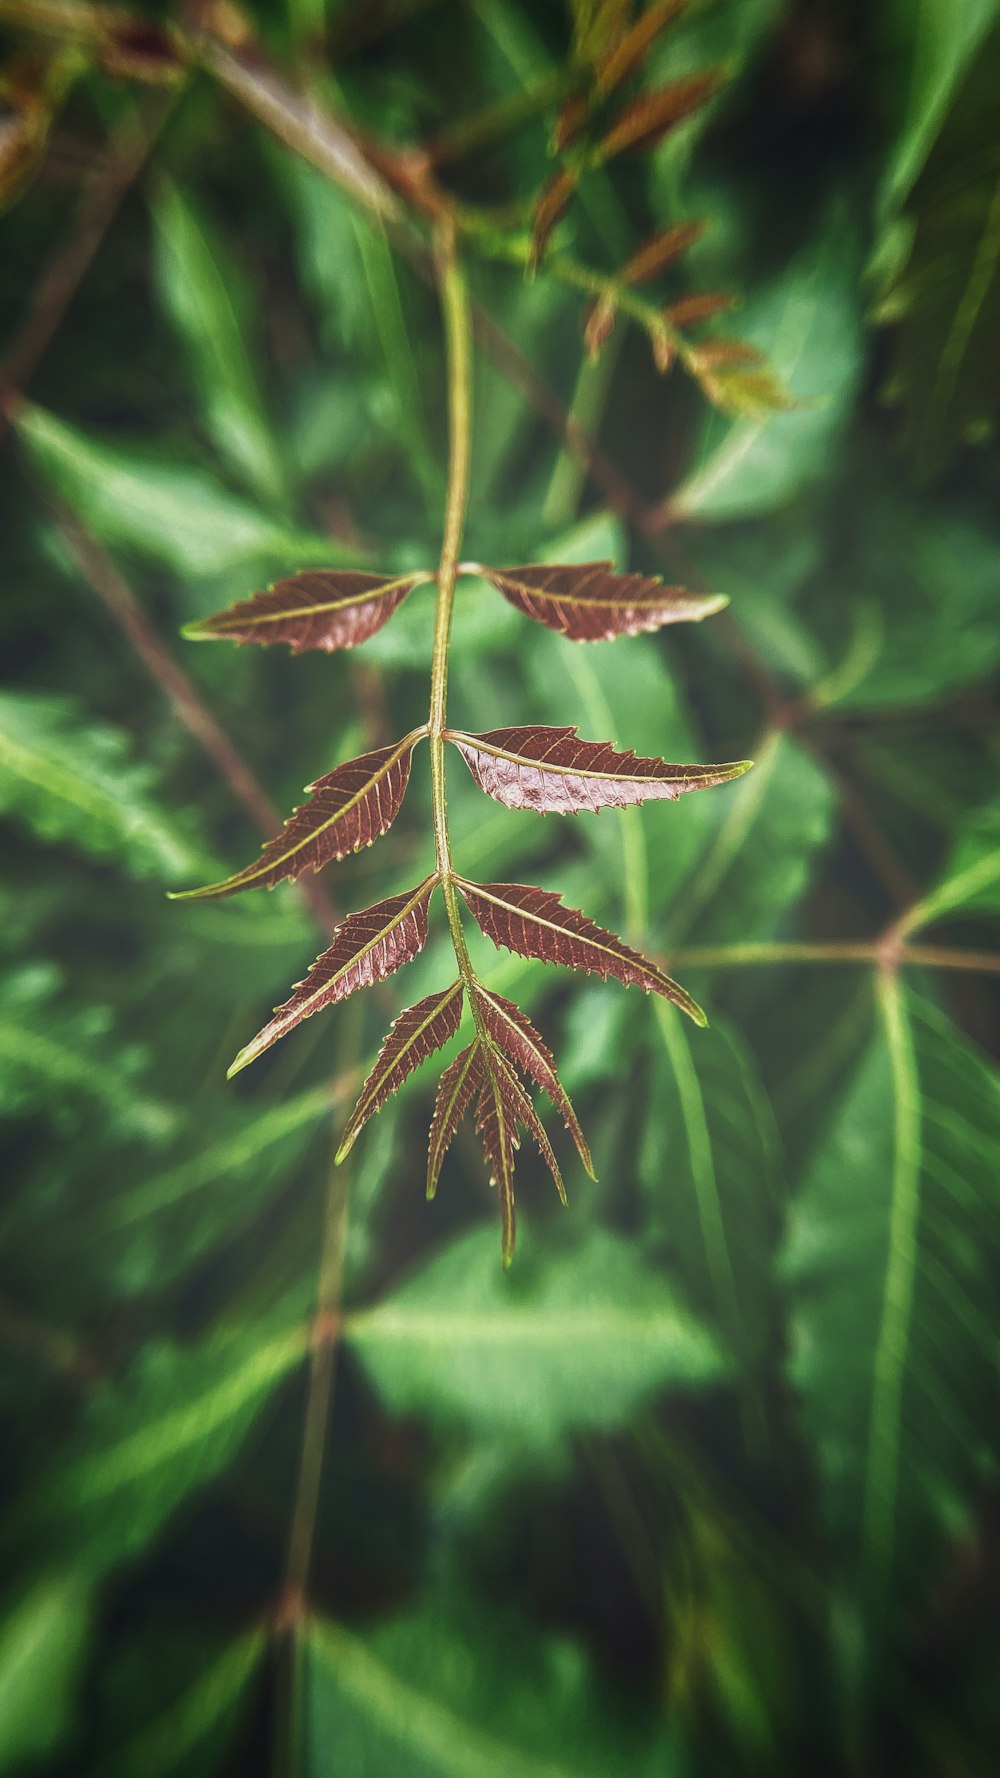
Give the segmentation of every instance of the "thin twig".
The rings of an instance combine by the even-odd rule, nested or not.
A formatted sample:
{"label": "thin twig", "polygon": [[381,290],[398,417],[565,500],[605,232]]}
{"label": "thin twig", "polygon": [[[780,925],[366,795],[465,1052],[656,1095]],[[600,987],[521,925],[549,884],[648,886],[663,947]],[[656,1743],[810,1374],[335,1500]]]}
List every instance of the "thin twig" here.
{"label": "thin twig", "polygon": [[124,197],[140,173],[170,114],[177,95],[173,91],[160,97],[146,116],[132,109],[83,180],[73,231],[54,253],[31,296],[23,322],[0,366],[0,441],[9,427],[18,398],[30,383],[91,264]]}
{"label": "thin twig", "polygon": [[[54,523],[79,570],[171,704],[176,715],[266,838],[280,826],[280,815],[227,735],[202,701],[192,682],[167,650],[115,562],[74,513],[62,505],[54,509]],[[336,911],[325,889],[314,876],[307,874],[299,878],[297,888],[321,927],[331,931],[337,923]]]}
{"label": "thin twig", "polygon": [[102,1373],[97,1359],[85,1349],[76,1338],[23,1312],[4,1298],[0,1297],[0,1337],[6,1344],[34,1360],[44,1368],[66,1378],[78,1386],[92,1385]]}
{"label": "thin twig", "polygon": [[750,941],[726,945],[681,947],[670,954],[670,963],[692,967],[738,967],[777,964],[816,964],[885,966],[888,960],[897,965],[994,974],[1000,973],[1000,953],[969,951],[944,947],[916,945],[887,946],[884,940],[864,941]]}

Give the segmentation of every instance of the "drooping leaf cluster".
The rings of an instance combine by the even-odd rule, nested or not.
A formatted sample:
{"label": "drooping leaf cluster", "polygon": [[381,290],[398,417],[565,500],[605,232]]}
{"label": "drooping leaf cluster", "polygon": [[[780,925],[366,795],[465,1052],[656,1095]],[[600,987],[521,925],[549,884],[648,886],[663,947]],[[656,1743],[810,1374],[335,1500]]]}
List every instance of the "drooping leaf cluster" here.
{"label": "drooping leaf cluster", "polygon": [[[518,1007],[488,995],[465,964],[460,982],[402,1012],[385,1041],[337,1152],[344,1157],[363,1126],[416,1067],[455,1035],[467,990],[476,1029],[474,1041],[443,1074],[430,1139],[426,1194],[434,1196],[443,1157],[471,1105],[500,1205],[504,1262],[511,1262],[515,1245],[514,1160],[521,1128],[532,1134],[565,1202],[565,1188],[553,1150],[518,1074],[523,1072],[563,1110],[589,1172],[590,1158],[549,1051]],[[725,783],[747,771],[750,761],[718,766],[674,765],[578,738],[574,729],[533,726],[474,735],[448,730],[443,735],[464,757],[480,790],[507,806],[563,815],[627,807]],[[308,787],[312,793],[254,863],[220,883],[186,892],[178,898],[202,900],[296,879],[381,838],[401,810],[415,744],[428,733],[426,725],[397,742],[347,762]],[[188,628],[190,638],[288,644],[294,653],[354,647],[376,633],[429,573],[397,577],[309,569]],[[614,574],[605,563],[464,569],[494,585],[520,612],[573,641],[607,640],[701,617],[718,608],[719,600],[663,586],[658,578]],[[703,1025],[706,1017],[691,996],[656,965],[552,893],[521,883],[478,884],[457,876],[452,879],[481,930],[494,944],[529,959],[581,970],[660,994]],[[440,869],[416,886],[347,917],[287,1001],[236,1058],[228,1073],[235,1075],[311,1015],[383,980],[416,956],[428,941],[430,900],[442,879]]]}

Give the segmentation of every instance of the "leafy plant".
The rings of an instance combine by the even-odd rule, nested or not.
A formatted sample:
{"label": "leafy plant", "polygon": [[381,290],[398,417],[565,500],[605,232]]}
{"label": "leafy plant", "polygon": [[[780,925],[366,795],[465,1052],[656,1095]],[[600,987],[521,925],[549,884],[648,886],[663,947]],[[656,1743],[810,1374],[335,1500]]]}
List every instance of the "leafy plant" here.
{"label": "leafy plant", "polygon": [[309,786],[310,798],[264,848],[260,860],[219,884],[187,892],[187,898],[217,897],[300,877],[383,836],[401,809],[416,743],[428,739],[436,871],[415,887],[348,917],[287,1002],[233,1061],[232,1077],[306,1018],[389,976],[416,956],[427,940],[433,891],[442,890],[459,977],[451,986],[405,1010],[394,1023],[348,1125],[336,1158],[344,1159],[364,1125],[419,1065],[456,1035],[466,999],[475,1025],[473,1041],[442,1075],[428,1147],[427,1196],[435,1194],[442,1162],[463,1116],[472,1107],[500,1208],[504,1264],[511,1263],[515,1245],[514,1158],[522,1128],[534,1138],[565,1203],[565,1187],[553,1149],[522,1081],[535,1083],[560,1111],[592,1178],[592,1159],[548,1048],[520,1008],[489,993],[473,968],[462,927],[459,896],[492,943],[534,960],[587,971],[660,994],[702,1025],[706,1016],[681,986],[619,938],[536,886],[506,883],[474,884],[457,873],[453,864],[445,779],[445,744],[458,748],[481,791],[509,807],[568,815],[676,797],[739,777],[751,762],[717,766],[677,765],[579,739],[574,728],[504,727],[478,735],[448,729],[446,707],[452,614],[457,582],[464,575],[487,579],[518,611],[573,641],[595,641],[647,632],[718,609],[719,600],[663,586],[658,578],[613,574],[609,563],[493,568],[459,562],[469,471],[471,379],[469,311],[465,284],[450,237],[441,244],[443,309],[447,326],[451,430],[451,455],[444,541],[436,577],[425,571],[399,577],[309,569],[188,628],[190,637],[333,651],[358,646],[379,630],[417,587],[434,579],[437,589],[428,722],[401,740],[347,762]]}
{"label": "leafy plant", "polygon": [[[343,5],[126,9],[0,0],[0,531],[3,535],[0,938],[0,1770],[85,1778],[201,1774],[696,1774],[994,1778],[996,1760],[999,1194],[997,671],[994,170],[997,0],[841,9],[801,0]],[[349,936],[376,944],[346,978],[418,943],[402,995],[388,978],[296,1027],[227,1083],[230,1058],[276,1034],[268,992]],[[468,454],[439,733],[428,734],[442,525]],[[499,1266],[481,1140],[517,1178],[518,1265]],[[451,897],[474,982],[458,966],[436,848],[446,765]],[[176,635],[279,633],[285,646],[187,647]],[[701,1029],[648,976],[675,975],[710,1017]],[[311,977],[310,1005],[343,987],[338,961]],[[755,756],[745,776],[664,762],[733,760]],[[595,972],[536,967],[540,945]],[[566,1208],[545,1180],[550,1156],[566,1175]],[[609,994],[604,969],[652,990]],[[398,916],[378,952],[375,908]],[[413,1188],[429,1161],[435,1209]]]}

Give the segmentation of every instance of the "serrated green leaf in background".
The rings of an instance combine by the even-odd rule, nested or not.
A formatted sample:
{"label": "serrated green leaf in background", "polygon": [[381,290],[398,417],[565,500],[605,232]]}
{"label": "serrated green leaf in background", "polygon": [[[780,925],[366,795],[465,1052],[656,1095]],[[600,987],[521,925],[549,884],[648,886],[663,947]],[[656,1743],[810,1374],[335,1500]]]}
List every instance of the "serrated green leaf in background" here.
{"label": "serrated green leaf in background", "polygon": [[153,204],[155,267],[160,301],[181,336],[191,362],[194,384],[204,417],[205,428],[224,459],[268,509],[280,509],[285,491],[285,478],[251,358],[247,335],[245,273],[235,264],[221,238],[178,187],[164,183]]}
{"label": "serrated green leaf in background", "polygon": [[934,1007],[889,978],[880,985],[880,1028],[848,1089],[829,1138],[810,1169],[791,1213],[783,1263],[794,1331],[790,1371],[807,1437],[817,1452],[829,1522],[854,1593],[876,1636],[891,1614],[900,1612],[913,1585],[926,1592],[933,1571],[924,1559],[914,1573],[912,1555],[960,1529],[983,1465],[997,1457],[996,1339],[990,1280],[1000,1229],[1000,1083],[995,1070]]}
{"label": "serrated green leaf in background", "polygon": [[494,1622],[472,1603],[430,1600],[421,1612],[394,1620],[362,1635],[330,1621],[315,1620],[309,1628],[304,1681],[304,1771],[312,1778],[363,1778],[396,1770],[410,1778],[479,1778],[487,1771],[506,1778],[602,1778],[620,1759],[637,1778],[680,1778],[669,1734],[660,1733],[643,1711],[625,1720],[595,1683],[582,1649],[567,1638],[546,1638],[521,1623]]}
{"label": "serrated green leaf in background", "polygon": [[759,419],[730,420],[712,413],[704,419],[692,466],[667,498],[672,519],[685,522],[727,522],[778,509],[823,476],[831,453],[847,421],[862,369],[861,325],[856,286],[858,248],[850,225],[832,216],[823,231],[773,283],[747,297],[739,317],[738,336],[763,352],[797,407]]}
{"label": "serrated green leaf in background", "polygon": [[671,1281],[643,1263],[627,1244],[609,1234],[594,1233],[579,1246],[533,1270],[526,1254],[512,1290],[497,1261],[494,1232],[478,1230],[453,1242],[419,1272],[375,1306],[351,1314],[344,1337],[394,1412],[419,1412],[532,1447],[546,1448],[579,1431],[611,1428],[623,1423],[640,1402],[662,1389],[701,1387],[724,1378],[729,1360],[713,1336],[685,1304]]}
{"label": "serrated green leaf in background", "polygon": [[292,524],[283,524],[226,489],[211,473],[137,450],[97,441],[41,409],[25,403],[18,411],[17,427],[38,473],[75,508],[102,540],[167,564],[181,575],[210,576],[241,566],[257,569],[262,563],[288,568],[300,565],[331,566],[353,558],[330,539],[297,531]]}
{"label": "serrated green leaf in background", "polygon": [[151,772],[134,761],[129,738],[118,728],[93,722],[76,702],[39,693],[5,691],[0,694],[0,811],[23,822],[40,837],[124,865],[133,875],[171,881],[198,868],[203,856],[156,805],[151,793]]}

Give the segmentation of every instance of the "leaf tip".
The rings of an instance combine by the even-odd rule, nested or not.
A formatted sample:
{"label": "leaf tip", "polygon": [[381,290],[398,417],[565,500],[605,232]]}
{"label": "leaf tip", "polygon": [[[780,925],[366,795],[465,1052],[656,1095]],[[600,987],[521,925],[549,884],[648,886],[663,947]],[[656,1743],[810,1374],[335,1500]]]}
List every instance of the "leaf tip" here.
{"label": "leaf tip", "polygon": [[228,1069],[225,1079],[230,1080],[256,1059],[258,1052],[252,1043],[241,1049]]}

